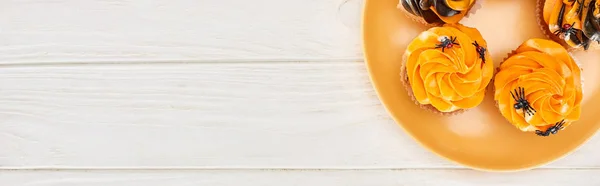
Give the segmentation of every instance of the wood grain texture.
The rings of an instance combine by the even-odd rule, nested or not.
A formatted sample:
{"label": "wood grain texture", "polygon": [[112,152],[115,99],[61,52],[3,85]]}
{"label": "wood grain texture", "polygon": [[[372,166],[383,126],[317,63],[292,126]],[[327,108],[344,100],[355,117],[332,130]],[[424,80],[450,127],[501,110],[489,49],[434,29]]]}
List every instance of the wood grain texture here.
{"label": "wood grain texture", "polygon": [[230,0],[175,0],[171,1],[155,0],[67,0],[35,1],[7,0],[0,2],[0,63],[80,62],[85,61],[112,61],[116,60],[143,61],[180,60],[210,61],[239,60],[243,61],[255,59],[276,61],[286,59],[302,60],[344,59],[359,60],[362,56],[360,42],[360,14],[361,0],[256,0],[252,1]]}
{"label": "wood grain texture", "polygon": [[600,143],[596,137],[568,157],[536,170],[518,173],[496,174],[470,171],[438,157],[419,146],[392,121],[373,91],[363,63],[360,42],[360,16],[361,0],[172,0],[0,0],[0,127],[0,185],[21,186],[74,186],[233,185],[556,185],[599,185],[600,150],[596,148]]}
{"label": "wood grain texture", "polygon": [[[437,157],[419,146],[394,123],[379,102],[371,86],[363,63],[314,62],[310,63],[274,63],[178,64],[82,65],[70,66],[52,65],[41,68],[37,66],[0,67],[0,139],[0,166],[6,168],[48,167],[53,168],[76,167],[131,167],[270,168],[450,168],[458,166]],[[597,157],[599,141],[593,140],[571,156],[555,163],[549,167],[599,167],[600,161]]]}
{"label": "wood grain texture", "polygon": [[334,185],[353,186],[401,186],[405,185],[434,186],[445,186],[449,185],[464,186],[529,186],[533,185],[556,186],[572,185],[585,186],[600,185],[599,170],[539,170],[515,173],[505,173],[501,174],[477,172],[468,170],[364,170],[360,171],[352,170],[331,170],[313,171],[309,170],[293,171],[276,171],[262,170],[250,171],[246,170],[216,171],[210,171],[29,171],[25,172],[19,171],[0,171],[0,183],[12,186],[78,186],[82,185],[89,186],[162,186],[167,185],[178,186],[199,185],[222,186],[237,186],[241,185],[264,186],[296,185],[301,186],[330,186]]}

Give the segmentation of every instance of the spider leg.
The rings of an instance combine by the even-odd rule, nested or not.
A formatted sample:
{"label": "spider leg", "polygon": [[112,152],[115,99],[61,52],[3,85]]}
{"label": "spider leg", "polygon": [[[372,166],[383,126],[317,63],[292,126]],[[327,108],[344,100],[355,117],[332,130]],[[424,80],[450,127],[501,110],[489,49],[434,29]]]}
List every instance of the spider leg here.
{"label": "spider leg", "polygon": [[565,36],[566,38],[567,34],[572,35],[570,34],[576,35],[577,34],[576,31],[578,31],[574,28],[570,28],[566,33],[565,31]]}
{"label": "spider leg", "polygon": [[529,107],[534,113],[537,112],[531,105]]}
{"label": "spider leg", "polygon": [[555,126],[559,127],[558,128],[558,129],[562,129],[564,124],[565,124],[564,119],[563,120]]}
{"label": "spider leg", "polygon": [[539,136],[547,136],[550,134],[546,131],[544,131],[536,130],[536,134]]}
{"label": "spider leg", "polygon": [[558,36],[563,32],[560,30],[558,30],[553,33],[557,36]]}
{"label": "spider leg", "polygon": [[523,87],[519,87],[521,92],[520,99],[526,100],[525,95],[524,88]]}
{"label": "spider leg", "polygon": [[559,133],[557,132],[561,129],[557,128],[555,127],[557,126],[554,126],[554,130],[552,130],[552,134],[554,134]]}
{"label": "spider leg", "polygon": [[[518,100],[515,96],[512,90],[511,93],[510,91],[511,95],[515,101],[516,102],[518,102]],[[514,90],[516,92],[518,91]],[[517,94],[518,94],[519,93],[517,93]]]}
{"label": "spider leg", "polygon": [[523,107],[524,113],[524,114],[528,114],[526,115],[531,116],[531,111],[527,108],[529,107],[525,107],[524,109]]}
{"label": "spider leg", "polygon": [[536,111],[533,109],[534,108],[530,106],[528,107],[530,112],[532,116],[535,115]]}

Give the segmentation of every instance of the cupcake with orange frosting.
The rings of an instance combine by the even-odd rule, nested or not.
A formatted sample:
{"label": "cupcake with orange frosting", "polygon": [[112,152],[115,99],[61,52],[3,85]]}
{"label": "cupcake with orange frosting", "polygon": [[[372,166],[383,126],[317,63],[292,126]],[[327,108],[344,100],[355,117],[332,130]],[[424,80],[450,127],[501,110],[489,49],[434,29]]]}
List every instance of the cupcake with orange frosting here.
{"label": "cupcake with orange frosting", "polygon": [[522,131],[533,132],[541,136],[555,134],[580,118],[582,95],[582,81],[580,68],[568,51],[559,44],[553,41],[544,39],[530,39],[525,42],[514,51],[500,65],[494,80],[495,96],[494,96],[501,113],[509,122]]}
{"label": "cupcake with orange frosting", "polygon": [[[403,10],[407,16],[418,22],[425,24],[436,24],[453,23],[457,23],[464,17],[468,16],[469,11],[473,11],[479,8],[481,6],[475,2],[477,0],[400,0],[397,8]],[[479,0],[476,2],[480,2],[483,0]]]}
{"label": "cupcake with orange frosting", "polygon": [[600,1],[596,0],[538,0],[537,13],[538,23],[545,34],[547,36],[551,39],[560,43],[569,49],[574,50],[600,49]]}
{"label": "cupcake with orange frosting", "polygon": [[403,56],[403,62],[401,68],[401,79],[411,98],[422,108],[445,115],[456,114],[477,106],[482,102],[488,85],[493,77],[493,63],[487,48],[487,44],[478,30],[458,24],[447,24],[441,27],[434,27],[422,33],[409,44]]}

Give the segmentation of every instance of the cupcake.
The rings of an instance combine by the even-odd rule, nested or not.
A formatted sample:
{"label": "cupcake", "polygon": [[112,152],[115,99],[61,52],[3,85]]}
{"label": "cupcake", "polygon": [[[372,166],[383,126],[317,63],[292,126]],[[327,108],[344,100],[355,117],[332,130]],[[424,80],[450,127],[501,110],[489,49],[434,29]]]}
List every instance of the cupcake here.
{"label": "cupcake", "polygon": [[488,85],[493,75],[493,63],[487,48],[487,44],[478,30],[458,24],[446,24],[441,27],[434,27],[422,33],[409,44],[403,56],[403,61],[401,67],[401,79],[411,98],[422,108],[444,115],[456,114],[477,106],[482,102]]}
{"label": "cupcake", "polygon": [[559,44],[553,41],[544,39],[530,39],[525,42],[509,55],[500,65],[494,79],[495,99],[501,114],[513,125],[522,131],[533,132],[541,136],[548,136],[568,127],[572,122],[579,119],[581,112],[582,90],[581,69],[571,55]]}
{"label": "cupcake", "polygon": [[600,1],[592,0],[538,0],[537,11],[538,24],[546,36],[555,41],[560,43],[571,50],[577,50],[600,49]]}
{"label": "cupcake", "polygon": [[467,13],[473,8],[475,4],[475,0],[399,0],[398,8],[402,10],[411,18],[416,21],[426,24],[440,25],[446,23],[458,23],[463,17],[467,16]]}

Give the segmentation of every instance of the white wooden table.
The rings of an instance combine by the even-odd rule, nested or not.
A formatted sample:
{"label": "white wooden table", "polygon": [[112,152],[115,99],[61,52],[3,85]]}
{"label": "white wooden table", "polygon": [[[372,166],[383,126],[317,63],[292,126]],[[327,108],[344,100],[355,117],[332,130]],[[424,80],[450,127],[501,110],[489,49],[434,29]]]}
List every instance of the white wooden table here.
{"label": "white wooden table", "polygon": [[84,186],[243,185],[341,185],[572,185],[600,185],[600,138],[593,139],[571,155],[541,168],[525,172],[497,174],[473,171],[440,158],[417,145],[389,116],[379,101],[369,81],[362,56],[360,34],[361,0],[31,0],[0,0],[0,186]]}

